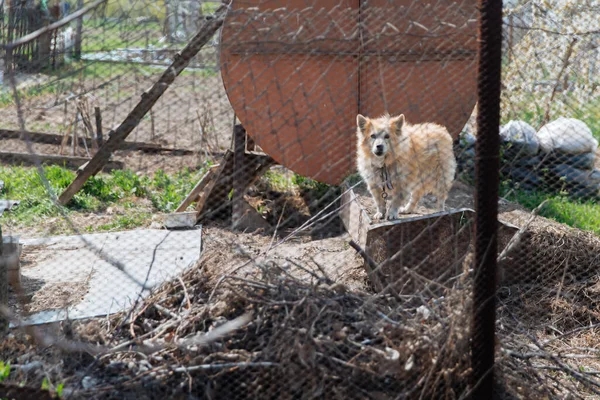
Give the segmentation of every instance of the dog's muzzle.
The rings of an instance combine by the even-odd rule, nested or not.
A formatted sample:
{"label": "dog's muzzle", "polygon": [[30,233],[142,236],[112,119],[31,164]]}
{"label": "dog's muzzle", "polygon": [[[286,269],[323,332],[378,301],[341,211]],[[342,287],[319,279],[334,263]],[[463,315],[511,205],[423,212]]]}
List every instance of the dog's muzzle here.
{"label": "dog's muzzle", "polygon": [[384,149],[383,145],[379,145],[375,147],[374,154],[377,156],[382,156],[384,153]]}

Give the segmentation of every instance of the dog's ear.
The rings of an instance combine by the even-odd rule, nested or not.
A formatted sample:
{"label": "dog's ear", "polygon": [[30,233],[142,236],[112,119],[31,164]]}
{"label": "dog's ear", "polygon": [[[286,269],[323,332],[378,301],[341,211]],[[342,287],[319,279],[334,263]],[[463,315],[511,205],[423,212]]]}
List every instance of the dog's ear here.
{"label": "dog's ear", "polygon": [[391,128],[392,132],[394,132],[399,135],[400,134],[405,123],[405,117],[402,113],[400,115],[390,119]]}
{"label": "dog's ear", "polygon": [[367,118],[360,114],[358,114],[357,117],[357,126],[359,130],[361,133],[365,131],[367,127],[369,122],[368,118]]}

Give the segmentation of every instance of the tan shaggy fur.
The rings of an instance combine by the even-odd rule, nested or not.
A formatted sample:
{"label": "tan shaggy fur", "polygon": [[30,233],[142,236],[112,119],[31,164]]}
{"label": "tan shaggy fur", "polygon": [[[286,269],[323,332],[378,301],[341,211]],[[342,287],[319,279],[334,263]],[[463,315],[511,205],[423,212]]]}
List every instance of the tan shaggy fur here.
{"label": "tan shaggy fur", "polygon": [[[397,219],[399,213],[412,213],[423,196],[430,193],[437,198],[438,208],[444,210],[447,197],[455,176],[456,162],[453,150],[453,140],[446,128],[437,124],[429,123],[411,125],[406,122],[403,114],[395,117],[387,115],[372,120],[361,115],[357,115],[357,134],[358,138],[357,161],[358,170],[366,183],[377,207],[376,219],[382,219],[386,214],[386,202],[383,197],[384,187],[390,204],[387,219]],[[401,206],[403,199],[406,205]]]}

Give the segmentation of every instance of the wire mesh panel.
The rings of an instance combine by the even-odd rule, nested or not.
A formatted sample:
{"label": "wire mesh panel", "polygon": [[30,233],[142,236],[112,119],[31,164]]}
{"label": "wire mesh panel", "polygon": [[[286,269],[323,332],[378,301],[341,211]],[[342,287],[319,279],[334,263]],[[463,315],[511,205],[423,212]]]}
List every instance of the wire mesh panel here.
{"label": "wire mesh panel", "polygon": [[[599,391],[596,376],[597,198],[598,30],[596,2],[505,1],[503,23],[491,26],[502,33],[502,79],[492,78],[490,91],[502,83],[500,137],[476,123],[499,102],[486,98],[477,74],[490,60],[480,60],[480,9],[476,1],[307,0],[151,1],[3,2],[0,25],[4,56],[0,105],[0,331],[0,397],[133,398],[272,399],[456,399],[478,394],[478,379],[489,374],[473,357],[472,341],[496,347],[493,388],[498,398],[587,398]],[[489,297],[472,299],[481,291],[481,259],[497,259],[496,336],[473,331],[471,323]],[[482,193],[499,192],[497,230],[493,220],[484,242],[474,228],[488,212]],[[485,158],[499,159],[500,186],[480,172]],[[483,139],[500,141],[500,154],[484,153]],[[16,15],[36,15],[35,23],[15,22]],[[485,240],[499,249],[481,249]]]}

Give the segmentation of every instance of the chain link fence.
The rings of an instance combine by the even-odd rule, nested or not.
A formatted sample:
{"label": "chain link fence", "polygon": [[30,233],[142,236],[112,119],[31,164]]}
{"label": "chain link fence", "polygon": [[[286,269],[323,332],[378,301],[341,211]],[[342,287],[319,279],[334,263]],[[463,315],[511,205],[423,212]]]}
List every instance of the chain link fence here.
{"label": "chain link fence", "polygon": [[[0,102],[0,299],[4,337],[0,345],[0,397],[19,398],[334,399],[438,399],[489,398],[594,398],[600,390],[596,337],[600,322],[597,315],[600,169],[596,165],[600,109],[597,65],[600,31],[597,1],[505,1],[500,17],[499,2],[304,0],[188,1],[2,2],[3,75]],[[16,17],[32,14],[30,25]]]}

